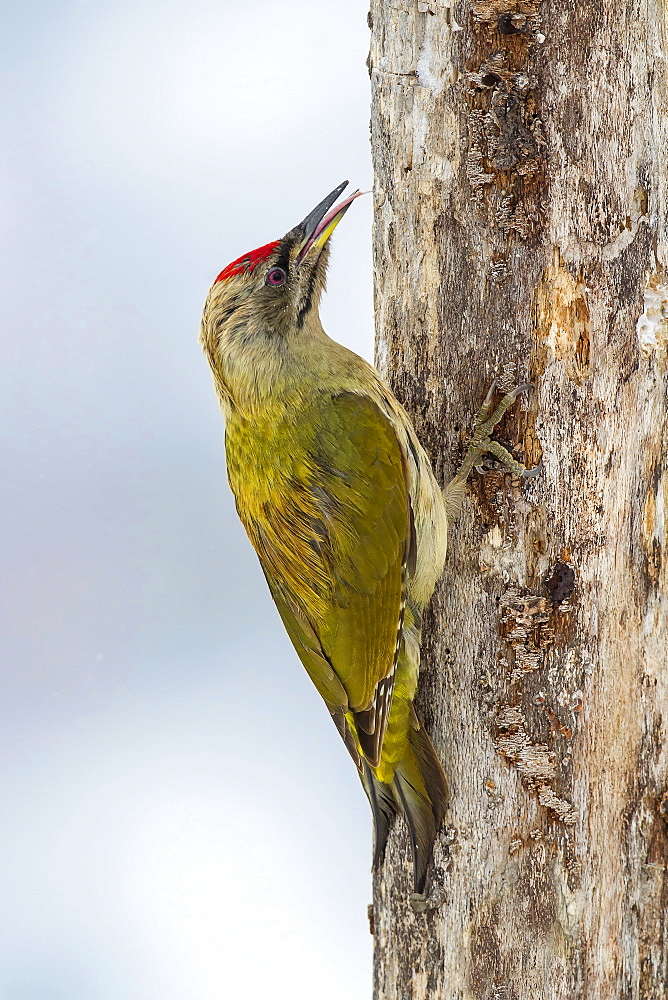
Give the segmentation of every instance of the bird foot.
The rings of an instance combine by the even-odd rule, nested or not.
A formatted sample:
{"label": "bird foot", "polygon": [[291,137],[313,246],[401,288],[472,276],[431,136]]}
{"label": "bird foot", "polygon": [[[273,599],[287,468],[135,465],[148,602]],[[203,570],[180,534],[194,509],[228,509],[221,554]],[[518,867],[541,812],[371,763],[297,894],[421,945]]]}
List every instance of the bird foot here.
{"label": "bird foot", "polygon": [[496,407],[492,410],[492,403],[498,380],[494,379],[476,418],[473,435],[463,462],[455,476],[446,488],[445,494],[450,518],[457,515],[464,492],[464,485],[472,468],[476,467],[483,474],[488,470],[479,464],[484,455],[491,455],[511,472],[523,478],[533,478],[541,471],[542,461],[534,468],[528,469],[513,457],[509,450],[491,437],[495,428],[520,394],[529,391],[532,387],[531,383],[523,383],[504,395]]}

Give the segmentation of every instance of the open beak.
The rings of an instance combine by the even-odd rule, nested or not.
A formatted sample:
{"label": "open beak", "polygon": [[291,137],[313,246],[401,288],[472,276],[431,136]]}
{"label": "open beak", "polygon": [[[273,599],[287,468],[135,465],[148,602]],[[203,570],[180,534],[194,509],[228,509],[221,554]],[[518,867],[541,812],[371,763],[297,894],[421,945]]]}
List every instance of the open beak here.
{"label": "open beak", "polygon": [[300,264],[308,253],[315,247],[316,257],[322,250],[334,230],[353,201],[363,193],[358,190],[335,206],[334,202],[348,185],[348,181],[344,181],[331,192],[296,228],[304,234],[295,263]]}

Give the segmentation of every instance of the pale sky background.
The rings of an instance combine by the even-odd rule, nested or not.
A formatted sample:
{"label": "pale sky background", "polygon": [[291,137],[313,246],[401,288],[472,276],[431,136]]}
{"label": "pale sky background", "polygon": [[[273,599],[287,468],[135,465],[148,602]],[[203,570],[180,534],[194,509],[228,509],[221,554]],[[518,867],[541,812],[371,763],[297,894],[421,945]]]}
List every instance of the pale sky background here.
{"label": "pale sky background", "polygon": [[[0,37],[0,145],[2,530],[0,753],[0,1000],[362,1000],[370,995],[371,940],[365,910],[370,898],[371,816],[352,764],[284,633],[258,566],[234,512],[225,476],[222,420],[196,334],[209,282],[231,259],[288,231],[344,177],[365,190],[372,186],[368,143],[367,4],[350,0],[288,0],[242,4],[228,0],[5,0]],[[372,348],[370,198],[357,200],[336,233],[323,319],[328,333],[370,358]]]}

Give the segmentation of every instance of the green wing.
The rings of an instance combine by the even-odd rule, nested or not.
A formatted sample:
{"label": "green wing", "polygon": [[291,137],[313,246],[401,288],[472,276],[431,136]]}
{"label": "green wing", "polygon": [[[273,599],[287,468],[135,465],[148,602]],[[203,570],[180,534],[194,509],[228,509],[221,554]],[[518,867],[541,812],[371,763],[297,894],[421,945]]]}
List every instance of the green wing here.
{"label": "green wing", "polygon": [[237,506],[259,556],[277,607],[299,656],[342,731],[343,716],[353,720],[359,748],[372,766],[378,764],[394,683],[394,672],[402,622],[405,582],[415,544],[404,458],[392,425],[370,397],[348,392],[324,398],[310,420],[311,436],[305,451],[301,440],[301,455],[276,455],[289,475],[273,488],[270,499],[253,515]]}

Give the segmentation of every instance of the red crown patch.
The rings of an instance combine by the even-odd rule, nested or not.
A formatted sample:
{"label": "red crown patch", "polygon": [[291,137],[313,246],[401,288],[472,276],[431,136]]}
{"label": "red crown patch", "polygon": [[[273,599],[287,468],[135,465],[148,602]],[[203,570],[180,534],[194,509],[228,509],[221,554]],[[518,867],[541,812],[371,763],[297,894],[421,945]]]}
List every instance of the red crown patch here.
{"label": "red crown patch", "polygon": [[234,275],[245,273],[252,273],[256,266],[264,260],[268,258],[278,245],[280,241],[276,240],[263,246],[245,254],[225,267],[216,278],[214,283],[225,280]]}

